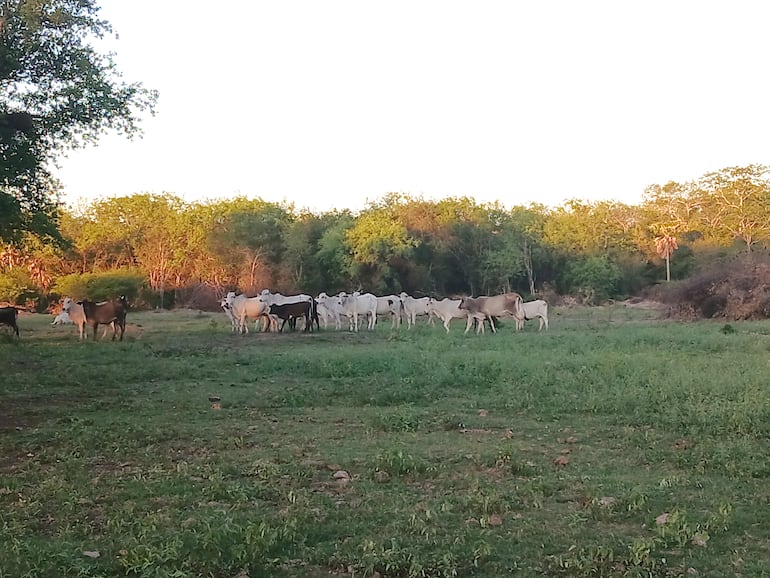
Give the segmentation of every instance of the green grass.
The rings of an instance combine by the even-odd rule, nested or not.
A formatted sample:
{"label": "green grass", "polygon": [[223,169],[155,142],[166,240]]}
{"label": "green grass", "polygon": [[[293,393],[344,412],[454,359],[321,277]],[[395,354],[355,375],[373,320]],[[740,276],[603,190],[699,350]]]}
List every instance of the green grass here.
{"label": "green grass", "polygon": [[517,335],[509,322],[495,335],[463,335],[460,321],[447,336],[441,327],[393,331],[384,323],[373,333],[324,332],[312,335],[232,335],[223,315],[191,312],[131,313],[125,342],[78,342],[73,327],[50,327],[46,316],[22,316],[20,341],[0,332],[0,577],[121,576],[322,576],[326,575],[385,576],[770,576],[770,463],[767,446],[770,435],[770,322],[691,324],[654,320],[649,313],[619,307],[552,311],[552,330],[538,334],[535,323]]}

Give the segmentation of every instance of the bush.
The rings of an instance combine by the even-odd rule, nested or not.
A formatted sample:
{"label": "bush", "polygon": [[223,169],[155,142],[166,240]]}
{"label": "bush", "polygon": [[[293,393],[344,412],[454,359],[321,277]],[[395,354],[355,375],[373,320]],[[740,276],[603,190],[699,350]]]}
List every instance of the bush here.
{"label": "bush", "polygon": [[62,296],[68,296],[74,299],[88,299],[96,301],[111,299],[124,294],[132,304],[142,304],[136,302],[146,284],[146,278],[143,274],[130,270],[115,271],[100,273],[71,274],[58,278],[54,284],[52,290]]}
{"label": "bush", "polygon": [[617,295],[619,283],[622,277],[619,267],[606,256],[592,256],[576,259],[569,264],[566,276],[569,292],[575,294],[587,295],[586,302],[598,303]]}
{"label": "bush", "polygon": [[39,296],[38,292],[28,272],[24,269],[19,268],[15,268],[0,274],[0,302],[8,302],[13,304],[24,305],[27,300],[36,300]]}
{"label": "bush", "polygon": [[770,259],[757,256],[744,256],[682,281],[665,288],[659,287],[660,300],[670,304],[668,316],[680,319],[723,318],[732,320],[763,319],[770,317]]}

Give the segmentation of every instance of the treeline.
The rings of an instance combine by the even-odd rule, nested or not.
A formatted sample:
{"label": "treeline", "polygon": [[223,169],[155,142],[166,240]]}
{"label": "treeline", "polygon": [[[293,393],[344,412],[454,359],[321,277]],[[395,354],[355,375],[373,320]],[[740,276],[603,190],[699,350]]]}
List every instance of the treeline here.
{"label": "treeline", "polygon": [[41,308],[62,296],[102,298],[123,292],[146,306],[215,306],[216,298],[229,289],[252,293],[268,288],[285,292],[335,292],[359,289],[380,294],[406,291],[414,295],[490,294],[511,289],[528,294],[569,294],[589,303],[633,295],[666,278],[668,264],[672,279],[681,279],[708,265],[741,252],[766,251],[770,242],[770,183],[767,165],[726,168],[686,183],[648,186],[640,205],[572,200],[555,209],[536,204],[507,208],[499,203],[479,203],[465,196],[437,201],[391,193],[356,214],[342,210],[315,214],[288,205],[243,198],[189,204],[173,194],[142,194],[98,200],[78,210],[60,208],[59,225],[65,245],[45,244],[31,234],[15,245],[4,244],[0,258],[0,300]]}

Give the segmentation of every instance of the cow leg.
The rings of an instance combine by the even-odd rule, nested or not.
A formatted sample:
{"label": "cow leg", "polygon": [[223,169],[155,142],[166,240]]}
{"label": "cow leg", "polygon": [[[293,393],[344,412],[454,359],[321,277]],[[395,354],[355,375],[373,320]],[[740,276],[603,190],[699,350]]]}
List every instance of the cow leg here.
{"label": "cow leg", "polygon": [[469,314],[467,318],[466,328],[463,334],[467,334],[471,328],[474,322],[475,318]]}
{"label": "cow leg", "polygon": [[244,334],[248,334],[248,325],[246,316],[245,312],[243,313],[242,313],[239,319],[239,330],[242,335]]}
{"label": "cow leg", "polygon": [[[497,331],[494,318],[490,316],[489,318],[489,322],[493,333],[496,333]],[[483,326],[483,322],[482,320],[482,324]]]}

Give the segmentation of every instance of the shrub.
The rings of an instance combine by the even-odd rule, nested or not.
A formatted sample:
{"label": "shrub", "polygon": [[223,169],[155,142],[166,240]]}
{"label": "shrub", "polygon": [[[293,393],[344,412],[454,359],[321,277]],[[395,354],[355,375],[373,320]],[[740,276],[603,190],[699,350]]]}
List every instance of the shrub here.
{"label": "shrub", "polygon": [[578,258],[569,264],[566,275],[569,293],[584,294],[587,302],[597,303],[617,294],[618,286],[622,276],[619,267],[606,256],[591,256],[582,259]]}
{"label": "shrub", "polygon": [[36,299],[39,295],[29,274],[25,269],[15,268],[0,274],[0,302],[9,302],[13,304],[23,304],[30,299]]}
{"label": "shrub", "polygon": [[75,299],[89,299],[97,301],[111,299],[124,294],[131,302],[135,302],[146,283],[146,277],[142,274],[132,270],[121,270],[101,273],[70,274],[58,278],[54,284],[53,291],[61,296],[69,296]]}

